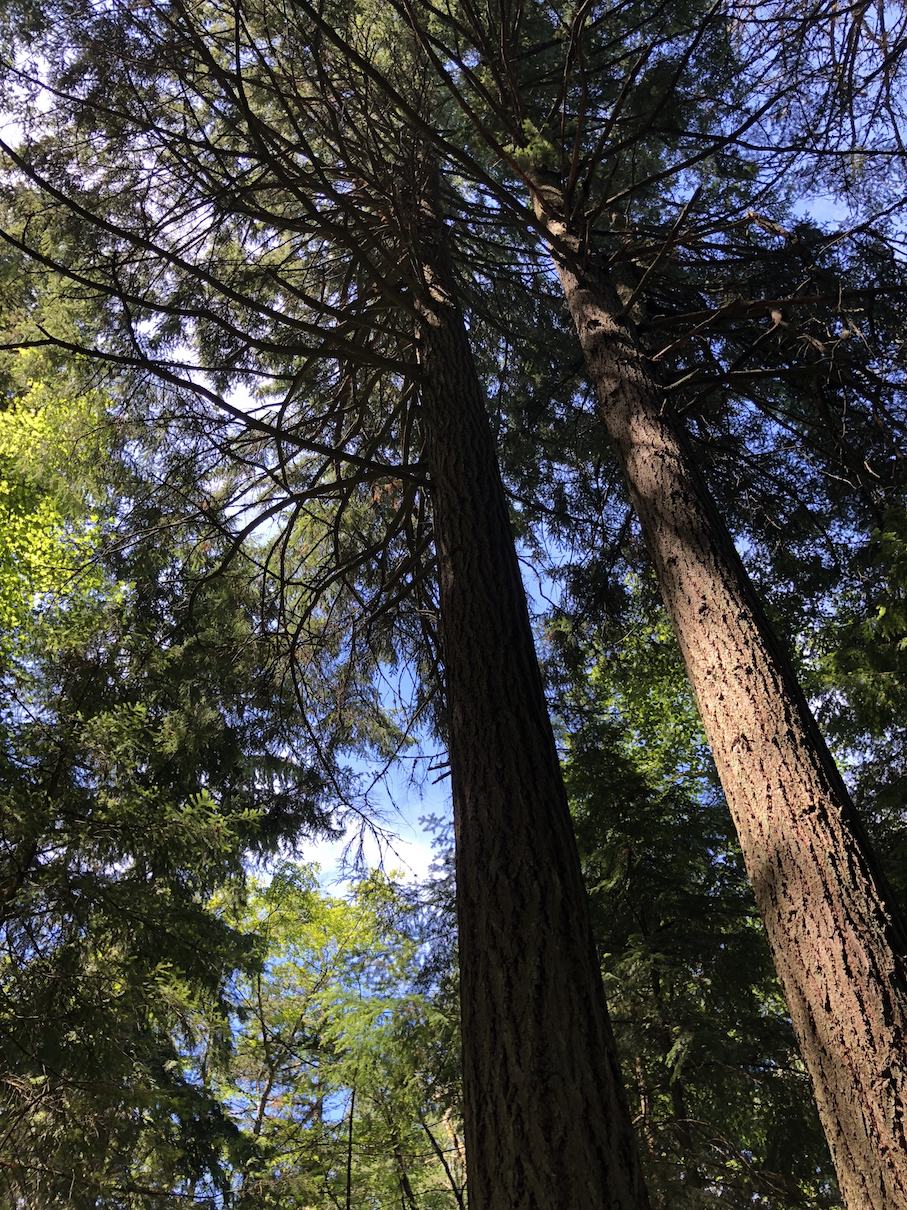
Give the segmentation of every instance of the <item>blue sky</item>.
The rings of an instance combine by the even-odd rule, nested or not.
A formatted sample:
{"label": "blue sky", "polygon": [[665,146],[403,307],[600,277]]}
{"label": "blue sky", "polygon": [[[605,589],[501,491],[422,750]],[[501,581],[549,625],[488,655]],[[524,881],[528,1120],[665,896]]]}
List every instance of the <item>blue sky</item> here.
{"label": "blue sky", "polygon": [[[340,894],[356,879],[356,867],[359,854],[366,868],[380,867],[404,881],[425,880],[435,855],[431,834],[422,826],[421,819],[434,815],[449,821],[451,814],[450,785],[448,777],[436,782],[429,780],[418,786],[410,776],[410,756],[391,768],[382,785],[376,786],[370,797],[377,808],[375,822],[382,834],[351,821],[340,838],[311,841],[302,847],[302,858],[307,862],[317,862],[321,868],[320,882],[324,890]],[[363,761],[361,771],[366,774],[373,772]],[[420,751],[417,755],[427,759],[427,753]]]}

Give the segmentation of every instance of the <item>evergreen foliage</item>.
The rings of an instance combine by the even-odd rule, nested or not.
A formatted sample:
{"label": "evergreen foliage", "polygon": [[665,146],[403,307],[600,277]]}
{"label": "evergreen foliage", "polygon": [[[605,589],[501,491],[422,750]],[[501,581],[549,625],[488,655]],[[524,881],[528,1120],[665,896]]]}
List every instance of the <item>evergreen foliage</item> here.
{"label": "evergreen foliage", "polygon": [[[904,475],[903,8],[703,2],[569,5],[351,0],[125,4],[14,0],[0,6],[3,183],[0,467],[0,1199],[11,1209],[202,1206],[464,1210],[467,1200],[460,1086],[453,870],[414,893],[373,871],[343,899],[319,891],[315,872],[292,861],[308,838],[356,815],[375,827],[363,758],[389,768],[414,739],[448,746],[450,720],[488,702],[447,702],[440,529],[426,337],[440,302],[455,309],[481,380],[519,548],[540,588],[538,635],[622,1074],[653,1208],[837,1209],[843,1205],[730,818],[614,448],[607,442],[549,256],[605,287],[732,535],[833,750],[898,898],[907,894],[905,680],[907,653],[907,506]],[[450,280],[424,250],[440,230]],[[502,1021],[499,1053],[518,1054],[519,1037]],[[550,1136],[563,1134],[562,1105],[552,1105]]]}

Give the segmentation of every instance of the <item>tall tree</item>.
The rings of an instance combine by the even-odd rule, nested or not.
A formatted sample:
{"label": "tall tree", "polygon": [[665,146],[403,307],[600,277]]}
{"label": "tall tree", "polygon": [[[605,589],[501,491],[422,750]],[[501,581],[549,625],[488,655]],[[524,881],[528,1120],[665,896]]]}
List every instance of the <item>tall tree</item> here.
{"label": "tall tree", "polygon": [[[137,17],[127,10],[82,15],[48,31],[68,43],[53,122],[71,113],[80,131],[102,131],[105,150],[89,177],[82,147],[64,135],[6,152],[39,198],[53,197],[79,229],[104,239],[100,256],[83,244],[45,254],[33,239],[36,213],[6,237],[48,266],[103,293],[119,323],[97,355],[152,371],[228,411],[236,431],[232,451],[249,461],[272,498],[257,496],[257,520],[329,505],[325,531],[334,562],[315,565],[322,612],[326,588],[339,582],[365,607],[361,585],[379,579],[368,621],[394,612],[410,581],[425,594],[426,498],[430,502],[445,699],[442,725],[448,742],[456,821],[466,1130],[471,1203],[482,1208],[609,1205],[628,1209],[647,1205],[604,1002],[572,831],[487,411],[468,340],[433,161],[407,126],[376,111],[368,68],[373,58],[403,77],[418,109],[426,86],[400,31],[367,8],[341,6],[312,25],[272,8],[188,11],[165,3]],[[181,371],[166,344],[189,343],[188,357],[221,387],[260,373],[282,387],[278,401],[245,411]],[[382,479],[401,482],[401,501],[372,537],[342,523]],[[308,605],[296,633],[304,635],[317,607]],[[291,598],[299,584],[285,575]]]}
{"label": "tall tree", "polygon": [[[738,834],[848,1205],[891,1207],[907,1198],[907,1074],[901,1060],[907,1040],[907,931],[783,648],[774,635],[696,462],[666,386],[664,366],[676,372],[700,325],[721,320],[722,306],[708,310],[661,349],[644,334],[646,307],[663,263],[685,239],[685,219],[703,193],[711,209],[707,231],[735,221],[749,176],[753,203],[783,176],[800,143],[815,134],[818,95],[832,102],[820,53],[810,46],[791,69],[784,44],[768,54],[744,27],[751,14],[706,8],[607,14],[578,9],[562,24],[542,6],[505,8],[493,16],[457,6],[434,8],[429,18],[402,4],[420,35],[425,53],[457,101],[473,133],[526,188],[536,214],[523,225],[541,232],[549,247],[599,404],[600,415],[619,459],[680,644]],[[685,178],[695,186],[669,228],[650,215],[659,184]],[[751,161],[715,187],[698,169],[731,149]],[[773,119],[794,87],[810,89],[803,125]],[[760,332],[730,367],[709,348],[719,382],[752,356],[767,334]],[[769,333],[786,325],[782,304],[758,298],[752,306],[770,318]],[[509,214],[519,216],[520,200],[494,184],[492,192]],[[659,238],[645,242],[629,214],[632,204]],[[823,150],[846,155],[829,124]],[[881,155],[897,153],[898,124],[892,114],[892,149],[874,149]],[[695,385],[704,376],[699,366],[678,377]],[[804,304],[800,285],[788,297],[794,309]],[[787,13],[766,17],[784,31]],[[861,67],[868,88],[873,70]]]}
{"label": "tall tree", "polygon": [[429,297],[422,323],[423,405],[440,581],[440,609],[455,814],[458,936],[464,1045],[464,1090],[471,1201],[480,1207],[583,1205],[606,1199],[616,1207],[645,1204],[613,1042],[605,1011],[578,861],[489,424],[460,309],[455,306],[442,226],[436,218],[417,246],[434,252],[425,269]]}
{"label": "tall tree", "polygon": [[603,420],[620,457],[674,626],[738,834],[801,1048],[810,1073],[844,1195],[851,1206],[894,1206],[907,1195],[907,1142],[901,1124],[907,1104],[907,1075],[900,1059],[907,1045],[907,932],[839,774],[814,721],[788,656],[775,636],[682,434],[663,407],[663,393],[652,377],[616,291],[561,260],[559,273],[599,398]]}

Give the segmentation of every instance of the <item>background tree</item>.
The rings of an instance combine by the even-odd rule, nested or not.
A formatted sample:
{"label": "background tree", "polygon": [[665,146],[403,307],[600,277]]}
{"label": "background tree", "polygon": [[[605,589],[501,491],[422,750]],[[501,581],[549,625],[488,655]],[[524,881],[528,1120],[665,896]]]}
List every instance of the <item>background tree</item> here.
{"label": "background tree", "polygon": [[[566,681],[567,776],[609,998],[654,1203],[666,1207],[755,1204],[768,1207],[839,1206],[833,1174],[734,833],[666,617],[656,602],[657,586],[645,580],[634,588],[625,607],[592,632],[576,673]],[[554,647],[569,664],[577,660],[576,633],[563,629]],[[608,803],[611,785],[622,786],[618,809]],[[619,635],[619,651],[603,654]]]}
{"label": "background tree", "polygon": [[[209,575],[219,558],[210,540],[199,546],[161,505],[139,504],[145,485],[120,464],[121,476],[99,497],[99,462],[116,467],[100,394],[68,394],[58,368],[53,385],[37,383],[3,415],[8,550],[28,535],[31,562],[18,560],[5,587],[18,612],[4,636],[2,740],[2,878],[0,994],[4,1144],[0,1180],[10,1204],[145,1205],[217,1189],[224,1179],[223,1160],[241,1141],[205,1084],[184,1071],[182,1059],[206,1010],[221,1046],[227,1043],[226,986],[233,972],[255,959],[248,941],[208,907],[215,888],[241,890],[246,861],[325,823],[323,787],[274,694],[266,640],[256,628],[256,600],[246,577]],[[132,503],[158,541],[106,549],[113,515],[122,509],[127,482]]]}
{"label": "background tree", "polygon": [[441,1038],[456,1047],[457,1021],[438,1012],[430,996],[419,990],[421,937],[414,906],[385,878],[374,873],[342,900],[319,894],[311,871],[284,864],[266,887],[257,888],[243,907],[244,924],[267,947],[263,966],[234,989],[239,1024],[235,1053],[217,1080],[224,1109],[255,1144],[235,1179],[235,1201],[238,1206],[283,1206],[290,1200],[309,1205],[405,1206],[415,1210],[465,1206],[465,1175],[457,1105],[439,1097],[431,1061]]}

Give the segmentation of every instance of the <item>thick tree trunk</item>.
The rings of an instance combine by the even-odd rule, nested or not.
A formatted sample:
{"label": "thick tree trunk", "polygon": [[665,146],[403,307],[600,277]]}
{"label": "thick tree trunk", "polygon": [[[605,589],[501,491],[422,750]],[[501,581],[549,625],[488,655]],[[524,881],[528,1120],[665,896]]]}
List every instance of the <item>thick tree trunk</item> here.
{"label": "thick tree trunk", "polygon": [[811,1077],[843,1197],[850,1210],[903,1210],[907,1203],[907,949],[904,926],[879,873],[848,794],[799,687],[791,664],[772,632],[730,536],[699,473],[682,429],[673,423],[612,286],[587,273],[570,249],[571,233],[557,219],[550,220],[558,271],[600,404],[602,418],[619,457],[675,629],[739,838],[802,1054]]}
{"label": "thick tree trunk", "polygon": [[444,657],[455,828],[467,1166],[470,1210],[641,1210],[648,1205],[604,999],[575,842],[549,719],[490,426],[462,315],[453,295],[443,226],[428,213],[424,218],[420,241],[422,296],[420,339],[422,413],[440,582],[440,623]]}

